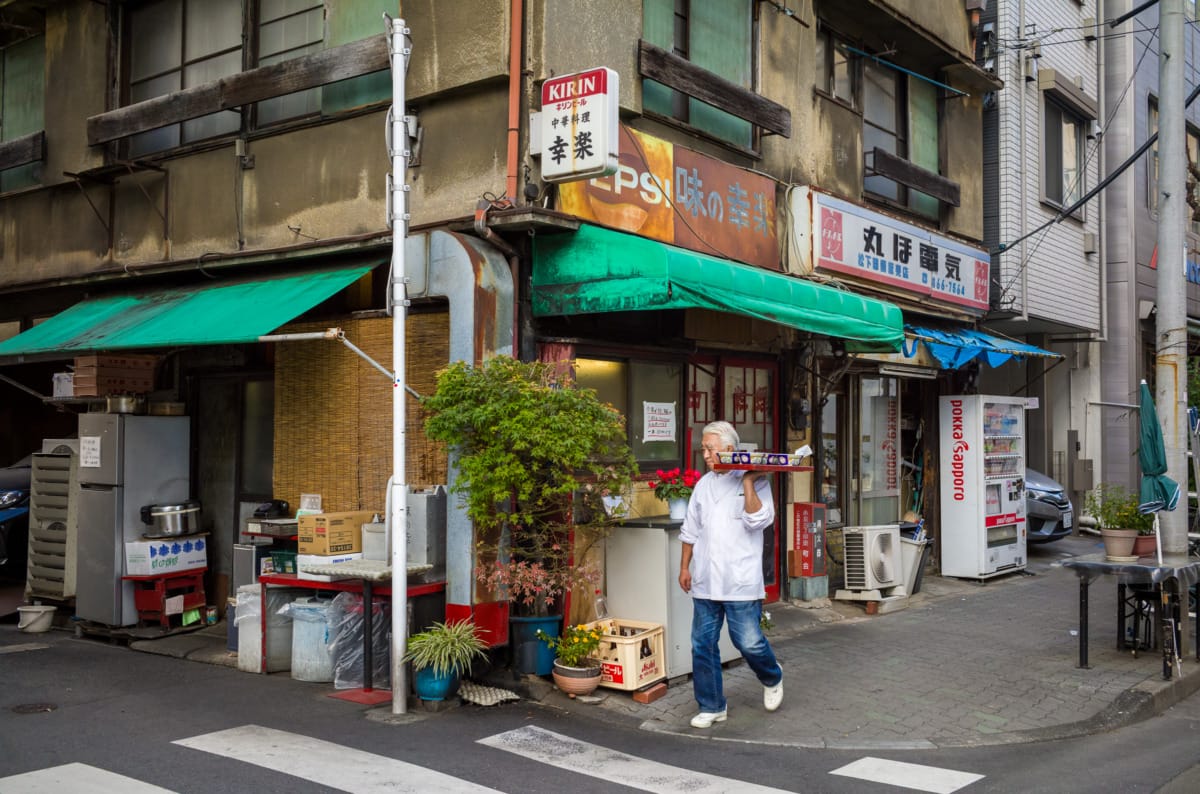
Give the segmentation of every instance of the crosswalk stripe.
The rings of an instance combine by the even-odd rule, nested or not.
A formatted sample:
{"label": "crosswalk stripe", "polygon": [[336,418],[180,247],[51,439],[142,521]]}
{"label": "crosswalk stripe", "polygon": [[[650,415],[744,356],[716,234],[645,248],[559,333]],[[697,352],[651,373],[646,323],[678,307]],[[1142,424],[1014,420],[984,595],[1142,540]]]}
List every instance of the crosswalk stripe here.
{"label": "crosswalk stripe", "polygon": [[870,757],[865,757],[830,772],[832,774],[939,794],[950,794],[983,778],[982,775],[923,765],[888,760]]}
{"label": "crosswalk stripe", "polygon": [[175,794],[170,790],[149,784],[99,768],[80,763],[71,763],[7,777],[0,778],[0,792],[7,794],[61,794],[66,791],[75,794]]}
{"label": "crosswalk stripe", "polygon": [[572,738],[534,726],[526,726],[478,740],[480,744],[499,749],[552,766],[648,792],[699,794],[703,792],[778,792],[782,790],[755,785],[743,781],[711,775],[652,761]]}
{"label": "crosswalk stripe", "polygon": [[374,794],[378,792],[493,792],[496,791],[434,770],[345,746],[288,732],[252,725],[247,725],[203,735],[177,740],[175,744],[252,764],[355,794]]}

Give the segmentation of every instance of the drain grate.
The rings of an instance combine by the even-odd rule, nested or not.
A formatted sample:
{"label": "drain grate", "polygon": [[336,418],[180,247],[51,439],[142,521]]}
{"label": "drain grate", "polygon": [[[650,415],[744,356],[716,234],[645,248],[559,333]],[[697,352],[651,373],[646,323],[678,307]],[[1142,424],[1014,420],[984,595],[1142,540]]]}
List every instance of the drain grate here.
{"label": "drain grate", "polygon": [[11,711],[17,714],[30,714],[51,712],[57,709],[56,704],[46,703],[31,703],[27,704],[22,704],[11,707]]}

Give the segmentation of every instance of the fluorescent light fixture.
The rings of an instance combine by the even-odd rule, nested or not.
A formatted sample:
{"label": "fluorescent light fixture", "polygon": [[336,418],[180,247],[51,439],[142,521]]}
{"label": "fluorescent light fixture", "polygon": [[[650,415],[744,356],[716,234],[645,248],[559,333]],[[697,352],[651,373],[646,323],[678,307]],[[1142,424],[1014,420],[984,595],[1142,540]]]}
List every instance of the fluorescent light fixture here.
{"label": "fluorescent light fixture", "polygon": [[938,372],[935,368],[919,366],[901,366],[884,364],[879,366],[879,374],[900,377],[931,380],[937,378]]}

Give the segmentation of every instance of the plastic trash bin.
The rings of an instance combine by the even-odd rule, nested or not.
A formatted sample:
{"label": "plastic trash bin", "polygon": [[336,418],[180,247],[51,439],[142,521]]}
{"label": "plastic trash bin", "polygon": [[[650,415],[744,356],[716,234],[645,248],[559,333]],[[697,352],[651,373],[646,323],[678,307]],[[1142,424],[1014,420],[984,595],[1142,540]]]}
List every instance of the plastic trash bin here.
{"label": "plastic trash bin", "polygon": [[291,669],[292,679],[313,682],[333,682],[333,657],[329,649],[329,616],[330,600],[304,596],[292,602],[289,612],[293,622]]}
{"label": "plastic trash bin", "polygon": [[905,581],[905,591],[910,596],[919,591],[920,582],[925,560],[925,549],[930,540],[917,541],[901,537],[901,556],[902,570]]}
{"label": "plastic trash bin", "polygon": [[264,607],[259,584],[239,586],[235,618],[238,629],[238,669],[247,672],[279,672],[289,670],[291,666],[293,622],[290,617],[279,614],[281,609],[289,604],[301,591],[291,588],[267,586],[266,623],[266,656],[265,665],[262,657],[263,643],[262,624]]}

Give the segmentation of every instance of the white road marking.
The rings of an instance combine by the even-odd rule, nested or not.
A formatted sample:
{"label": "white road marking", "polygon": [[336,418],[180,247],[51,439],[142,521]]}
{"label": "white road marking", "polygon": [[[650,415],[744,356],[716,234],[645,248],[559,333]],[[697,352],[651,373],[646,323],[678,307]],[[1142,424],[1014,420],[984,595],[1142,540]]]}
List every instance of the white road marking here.
{"label": "white road marking", "polygon": [[79,763],[71,763],[7,777],[0,779],[0,790],[6,794],[61,794],[66,791],[75,794],[176,794],[169,790],[95,767]]}
{"label": "white road marking", "polygon": [[375,794],[379,792],[491,792],[495,790],[427,768],[330,742],[288,732],[252,725],[248,725],[175,741],[175,744],[259,766],[354,794]]}
{"label": "white road marking", "polygon": [[49,645],[42,643],[24,643],[11,645],[0,646],[0,654],[5,654],[44,649],[49,648]]}
{"label": "white road marking", "polygon": [[950,794],[983,778],[982,775],[929,766],[869,757],[865,757],[831,772],[832,774],[939,794]]}
{"label": "white road marking", "polygon": [[478,740],[479,744],[503,750],[541,763],[648,792],[699,794],[703,792],[779,792],[783,790],[760,786],[738,780],[711,775],[652,761],[606,748],[533,726],[527,726]]}

